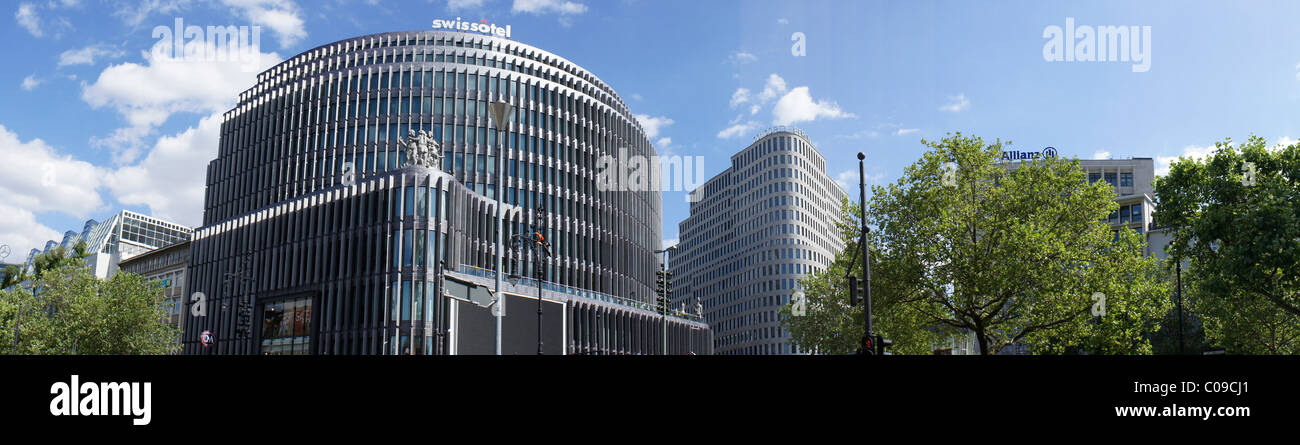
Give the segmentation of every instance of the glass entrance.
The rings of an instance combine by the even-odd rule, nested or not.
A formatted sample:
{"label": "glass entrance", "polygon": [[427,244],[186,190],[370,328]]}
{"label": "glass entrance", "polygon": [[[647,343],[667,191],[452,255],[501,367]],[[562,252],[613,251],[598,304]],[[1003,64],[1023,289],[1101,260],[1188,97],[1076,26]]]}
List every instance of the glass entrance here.
{"label": "glass entrance", "polygon": [[308,297],[297,297],[288,299],[266,302],[262,306],[262,320],[261,353],[265,355],[310,355],[311,340],[312,298]]}

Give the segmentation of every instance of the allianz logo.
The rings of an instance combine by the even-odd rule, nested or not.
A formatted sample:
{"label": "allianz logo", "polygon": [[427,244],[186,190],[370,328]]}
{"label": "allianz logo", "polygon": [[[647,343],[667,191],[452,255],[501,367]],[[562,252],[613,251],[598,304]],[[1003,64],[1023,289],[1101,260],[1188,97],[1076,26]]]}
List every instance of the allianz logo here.
{"label": "allianz logo", "polygon": [[1005,161],[1022,160],[1029,160],[1049,158],[1057,158],[1058,156],[1057,150],[1053,147],[1047,147],[1040,152],[1005,151],[1001,152],[1001,160]]}

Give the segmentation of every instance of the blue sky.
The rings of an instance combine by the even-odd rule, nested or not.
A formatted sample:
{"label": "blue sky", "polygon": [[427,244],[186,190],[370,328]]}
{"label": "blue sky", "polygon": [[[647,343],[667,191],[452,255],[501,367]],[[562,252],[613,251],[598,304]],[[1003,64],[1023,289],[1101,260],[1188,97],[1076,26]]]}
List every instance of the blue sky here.
{"label": "blue sky", "polygon": [[[872,183],[892,182],[925,150],[919,141],[957,132],[1010,141],[1022,151],[1054,146],[1065,156],[1155,157],[1159,169],[1179,155],[1202,155],[1218,140],[1258,135],[1273,143],[1300,139],[1300,30],[1294,26],[1300,2],[1106,2],[1005,1],[993,2],[750,1],[440,0],[425,1],[305,0],[22,0],[6,3],[5,63],[0,64],[0,197],[0,243],[13,246],[12,262],[45,240],[125,208],[193,225],[200,223],[205,166],[215,156],[220,113],[232,107],[236,94],[251,85],[256,72],[229,64],[164,64],[150,58],[155,26],[171,27],[178,16],[188,25],[261,26],[262,68],[316,46],[359,35],[389,31],[429,29],[432,19],[459,17],[512,25],[514,39],[567,57],[612,85],[642,120],[661,153],[704,157],[706,178],[722,170],[761,128],[787,122],[805,130],[828,159],[828,175],[856,186],[855,152],[866,151]],[[1150,70],[1133,73],[1132,62],[1048,62],[1043,55],[1047,26],[1065,27],[1071,16],[1076,26],[1150,26]],[[677,223],[688,215],[682,192],[665,192],[664,239],[677,239]],[[805,35],[806,56],[792,55],[794,33]]]}

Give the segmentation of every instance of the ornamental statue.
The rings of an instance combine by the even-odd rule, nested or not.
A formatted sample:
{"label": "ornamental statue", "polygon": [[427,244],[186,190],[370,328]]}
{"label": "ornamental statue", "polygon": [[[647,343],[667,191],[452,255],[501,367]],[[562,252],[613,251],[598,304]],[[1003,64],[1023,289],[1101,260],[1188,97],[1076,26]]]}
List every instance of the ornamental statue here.
{"label": "ornamental statue", "polygon": [[399,141],[399,147],[406,152],[407,160],[405,167],[437,168],[440,170],[443,156],[440,147],[431,134],[424,130],[417,131],[411,128],[408,133],[408,138]]}

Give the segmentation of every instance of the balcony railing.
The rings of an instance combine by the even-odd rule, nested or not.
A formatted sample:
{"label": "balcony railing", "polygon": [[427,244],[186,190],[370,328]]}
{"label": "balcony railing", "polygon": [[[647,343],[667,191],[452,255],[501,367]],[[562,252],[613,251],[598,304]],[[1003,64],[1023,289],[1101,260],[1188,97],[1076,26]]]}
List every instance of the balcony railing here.
{"label": "balcony railing", "polygon": [[[604,293],[543,281],[541,285],[542,289],[552,292],[641,309],[659,313],[657,305]],[[462,264],[457,271],[461,273],[494,280],[497,272],[491,270]],[[695,314],[670,309],[668,315],[700,322],[703,319]],[[537,280],[530,278],[524,277],[519,279],[518,286],[537,288]]]}

